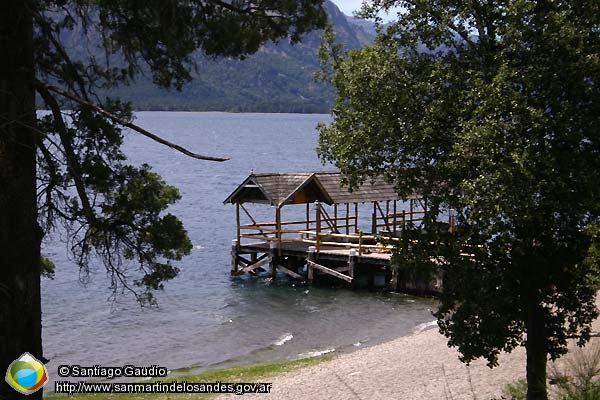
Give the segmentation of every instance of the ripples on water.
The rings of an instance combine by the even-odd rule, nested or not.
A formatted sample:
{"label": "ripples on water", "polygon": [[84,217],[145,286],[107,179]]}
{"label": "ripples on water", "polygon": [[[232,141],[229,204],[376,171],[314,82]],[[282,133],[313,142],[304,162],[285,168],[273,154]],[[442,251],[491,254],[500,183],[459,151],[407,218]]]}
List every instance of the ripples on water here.
{"label": "ripples on water", "polygon": [[[192,368],[199,370],[251,361],[283,359],[350,350],[410,333],[432,320],[430,311],[435,305],[433,300],[388,293],[353,292],[345,289],[309,288],[281,278],[275,282],[262,278],[229,278],[231,240],[235,237],[235,219],[233,206],[221,203],[250,172],[302,171],[331,169],[321,165],[316,156],[317,134],[315,125],[330,118],[324,115],[194,113],[143,112],[138,114],[138,124],[166,138],[201,154],[232,157],[227,163],[213,163],[191,159],[133,133],[128,136],[125,148],[132,164],[148,163],[170,183],[178,187],[183,197],[170,211],[182,218],[194,245],[193,253],[180,263],[181,271],[179,277],[165,285],[165,291],[158,294],[159,308],[140,309],[131,296],[121,295],[113,302],[108,300],[110,293],[103,269],[99,267],[85,287],[79,282],[77,268],[68,260],[59,233],[44,247],[44,254],[57,262],[56,280],[43,280],[42,287],[44,348],[51,380],[56,378],[56,368],[62,364],[121,366],[129,363],[138,366],[160,365],[171,369]],[[254,208],[266,219],[273,219],[271,207]]]}

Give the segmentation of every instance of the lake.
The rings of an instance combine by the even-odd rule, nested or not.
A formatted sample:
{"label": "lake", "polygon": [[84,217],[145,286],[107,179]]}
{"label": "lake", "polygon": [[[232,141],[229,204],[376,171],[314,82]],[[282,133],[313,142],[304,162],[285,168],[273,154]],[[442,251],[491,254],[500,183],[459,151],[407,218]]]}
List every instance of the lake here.
{"label": "lake", "polygon": [[[180,276],[164,285],[166,290],[157,294],[159,307],[141,309],[131,295],[124,293],[112,301],[105,270],[98,265],[85,285],[80,281],[78,269],[66,254],[63,234],[55,233],[42,252],[57,264],[55,280],[42,280],[43,337],[45,357],[51,360],[47,366],[51,381],[57,379],[57,367],[62,364],[121,366],[128,364],[139,366],[159,365],[174,370],[191,368],[198,371],[237,364],[265,360],[282,360],[332,352],[344,352],[378,343],[411,333],[433,320],[430,310],[436,307],[436,300],[393,293],[310,287],[281,278],[273,282],[265,277],[229,277],[231,241],[235,238],[235,209],[221,203],[250,172],[288,172],[332,169],[321,164],[315,152],[318,139],[315,124],[331,120],[328,115],[141,112],[137,115],[137,124],[195,152],[207,155],[232,157],[230,161],[218,163],[192,159],[134,133],[128,133],[124,149],[132,164],[148,163],[169,183],[180,189],[183,199],[169,210],[184,222],[194,246],[192,253],[178,264],[181,269]],[[265,215],[272,215],[270,207],[265,206]]]}

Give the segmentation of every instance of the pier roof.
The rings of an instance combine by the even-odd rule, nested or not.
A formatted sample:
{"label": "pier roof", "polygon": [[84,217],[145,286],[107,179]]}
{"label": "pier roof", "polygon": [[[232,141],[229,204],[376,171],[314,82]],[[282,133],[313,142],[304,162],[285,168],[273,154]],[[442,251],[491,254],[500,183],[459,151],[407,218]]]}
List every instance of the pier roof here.
{"label": "pier roof", "polygon": [[361,186],[351,191],[346,187],[341,185],[341,173],[334,171],[326,172],[274,173],[251,174],[228,196],[224,203],[262,203],[280,207],[289,204],[303,204],[318,201],[328,204],[357,203],[392,200],[399,200],[398,196],[392,184],[388,183],[381,177],[366,180]]}

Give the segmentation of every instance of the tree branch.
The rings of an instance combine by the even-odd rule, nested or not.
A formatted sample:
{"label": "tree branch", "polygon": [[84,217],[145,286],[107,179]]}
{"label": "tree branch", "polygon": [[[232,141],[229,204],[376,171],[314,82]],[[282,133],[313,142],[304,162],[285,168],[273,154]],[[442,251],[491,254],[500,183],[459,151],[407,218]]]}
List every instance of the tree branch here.
{"label": "tree branch", "polygon": [[46,37],[48,37],[50,41],[62,59],[71,70],[74,75],[74,80],[78,86],[83,96],[87,97],[87,92],[85,88],[85,83],[76,66],[75,66],[62,45],[53,34],[53,30],[48,20],[39,13],[37,11],[34,15],[35,20],[39,25],[42,31]]}
{"label": "tree branch", "polygon": [[182,153],[192,158],[203,160],[221,162],[229,160],[230,158],[215,157],[202,155],[194,153],[177,144],[168,141],[130,122],[124,120],[97,105],[83,99],[73,94],[63,90],[55,86],[43,83],[38,81],[37,86],[61,95],[64,97],[90,108],[95,111],[116,122],[121,125],[131,129],[155,141]]}
{"label": "tree branch", "polygon": [[[478,48],[475,43],[469,37],[467,33],[462,30],[452,22],[448,22],[447,27],[452,31],[459,35],[470,47],[479,53]],[[438,21],[442,21],[443,19],[440,13],[434,12],[429,8],[425,8],[420,4],[416,1],[407,0],[406,2],[410,5],[419,10],[428,14],[432,17]]]}
{"label": "tree branch", "polygon": [[48,106],[50,107],[57,125],[58,133],[65,152],[65,156],[69,170],[73,176],[77,193],[82,203],[82,207],[86,217],[87,221],[90,225],[95,225],[96,221],[96,217],[94,213],[88,197],[82,177],[81,167],[74,149],[68,136],[68,131],[61,114],[60,107],[54,97],[43,87],[38,87],[38,91]]}

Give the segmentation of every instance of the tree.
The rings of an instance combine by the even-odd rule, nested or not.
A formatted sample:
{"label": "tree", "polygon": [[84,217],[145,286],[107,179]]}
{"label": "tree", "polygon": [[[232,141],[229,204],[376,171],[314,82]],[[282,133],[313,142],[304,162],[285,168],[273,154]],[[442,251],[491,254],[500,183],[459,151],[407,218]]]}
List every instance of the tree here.
{"label": "tree", "polygon": [[[123,289],[132,291],[141,302],[153,302],[152,292],[178,273],[174,262],[189,253],[191,245],[181,221],[164,210],[180,197],[176,189],[168,185],[146,165],[139,167],[128,166],[120,147],[126,126],[196,158],[218,161],[225,159],[197,155],[155,136],[133,124],[131,107],[114,99],[101,99],[98,93],[110,93],[110,89],[131,82],[140,73],[149,74],[158,86],[179,88],[190,78],[190,70],[194,68],[191,54],[198,49],[209,55],[240,57],[255,52],[264,41],[288,38],[297,43],[305,32],[325,25],[326,17],[321,0],[207,1],[149,0],[4,0],[0,6],[0,52],[4,59],[0,67],[0,364],[4,368],[26,351],[42,360],[40,293],[40,268],[51,264],[40,256],[40,248],[45,234],[59,225],[66,226],[70,235],[70,248],[84,274],[88,271],[90,256],[102,260],[112,281],[113,290]],[[2,380],[0,399],[20,396]],[[36,95],[39,107],[51,112],[36,116]]]}
{"label": "tree", "polygon": [[[417,268],[441,269],[446,279],[437,315],[440,331],[449,338],[449,345],[457,347],[465,363],[484,356],[491,367],[497,364],[498,353],[523,345],[527,353],[528,399],[546,399],[546,367],[548,356],[554,360],[566,352],[567,338],[576,338],[581,346],[590,338],[590,323],[599,315],[594,303],[600,276],[599,254],[600,156],[600,3],[593,1],[568,2],[564,1],[384,1],[376,0],[362,9],[364,15],[374,17],[379,11],[399,6],[398,20],[386,27],[380,26],[375,45],[343,55],[332,54],[333,83],[338,92],[330,126],[320,126],[320,158],[335,163],[353,186],[374,175],[383,175],[396,184],[401,197],[418,191],[426,200],[430,212],[422,227],[407,226],[398,242],[395,256],[399,263]],[[444,211],[456,213],[457,227],[455,235],[436,221]]]}

